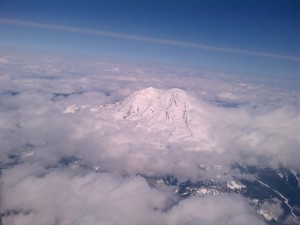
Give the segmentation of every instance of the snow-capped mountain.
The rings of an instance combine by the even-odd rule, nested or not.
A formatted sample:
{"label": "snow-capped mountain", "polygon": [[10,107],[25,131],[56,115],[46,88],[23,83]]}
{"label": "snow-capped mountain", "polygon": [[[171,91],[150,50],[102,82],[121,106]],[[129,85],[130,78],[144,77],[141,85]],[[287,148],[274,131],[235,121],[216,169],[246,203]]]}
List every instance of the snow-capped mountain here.
{"label": "snow-capped mountain", "polygon": [[135,121],[137,126],[152,130],[167,130],[170,134],[170,140],[184,139],[193,138],[193,133],[190,124],[190,117],[189,113],[195,105],[190,103],[194,99],[182,90],[176,88],[167,90],[157,89],[150,87],[134,93],[123,100],[112,104],[100,105],[86,105],[80,106],[72,105],[66,108],[64,112],[67,113],[73,113],[84,110],[90,110],[91,112],[102,113],[106,113],[111,116],[113,120],[124,120]]}

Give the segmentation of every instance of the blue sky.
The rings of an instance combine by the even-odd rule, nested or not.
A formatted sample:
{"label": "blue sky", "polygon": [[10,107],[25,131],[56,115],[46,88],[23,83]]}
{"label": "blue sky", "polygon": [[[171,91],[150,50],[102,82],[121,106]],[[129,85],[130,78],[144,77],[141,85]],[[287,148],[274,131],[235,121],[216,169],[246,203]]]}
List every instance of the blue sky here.
{"label": "blue sky", "polygon": [[[220,1],[212,0],[208,1],[190,0],[184,1],[174,0],[170,1],[130,0],[116,1],[110,0],[54,0],[50,1],[42,0],[0,0],[0,7],[0,45],[6,48],[17,47],[46,50],[83,55],[93,55],[185,65],[216,69],[262,74],[290,76],[300,75],[300,1],[285,0],[279,1],[273,0],[247,1]],[[52,29],[49,24],[66,28],[77,28],[76,32],[65,29]],[[92,32],[102,32],[117,33],[116,37],[101,35]],[[126,33],[137,38],[123,38]],[[144,41],[139,37],[157,40],[155,41]],[[30,25],[30,22],[41,24],[37,27]],[[79,29],[85,29],[91,32],[83,32]],[[17,23],[7,23],[7,19]],[[264,57],[260,53],[268,53]],[[193,47],[189,45],[196,45],[199,47]],[[236,52],[237,48],[241,52]],[[171,44],[175,42],[180,44]]]}

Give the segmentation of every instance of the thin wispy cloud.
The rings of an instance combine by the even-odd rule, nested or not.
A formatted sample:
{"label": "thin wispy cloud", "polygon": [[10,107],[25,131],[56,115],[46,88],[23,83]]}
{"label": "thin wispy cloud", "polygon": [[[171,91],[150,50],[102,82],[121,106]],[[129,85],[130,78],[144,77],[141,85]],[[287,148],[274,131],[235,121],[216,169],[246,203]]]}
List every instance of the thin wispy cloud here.
{"label": "thin wispy cloud", "polygon": [[132,40],[151,43],[181,47],[212,51],[217,52],[239,54],[257,56],[261,57],[272,58],[290,61],[295,61],[300,62],[300,57],[296,56],[286,55],[260,51],[253,51],[244,49],[240,49],[223,47],[208,45],[201,44],[197,43],[185,42],[168,39],[155,38],[151,37],[121,33],[113,32],[98,30],[88,29],[76,27],[63,26],[61,25],[40,23],[28,21],[15,20],[3,18],[0,18],[0,24],[23,26],[46,29],[58,30],[66,32],[70,32],[86,34],[94,35],[104,37],[108,37],[127,40]]}

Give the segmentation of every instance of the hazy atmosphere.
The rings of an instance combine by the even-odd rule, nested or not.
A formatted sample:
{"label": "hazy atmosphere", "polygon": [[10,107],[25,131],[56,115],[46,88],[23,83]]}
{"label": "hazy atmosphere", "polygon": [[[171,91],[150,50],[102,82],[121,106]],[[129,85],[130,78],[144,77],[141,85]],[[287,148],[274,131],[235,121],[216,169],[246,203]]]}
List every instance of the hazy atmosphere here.
{"label": "hazy atmosphere", "polygon": [[179,224],[229,224],[300,224],[300,163],[300,1],[294,1],[125,1],[42,1],[0,0],[0,191],[0,224],[36,225],[95,224]]}

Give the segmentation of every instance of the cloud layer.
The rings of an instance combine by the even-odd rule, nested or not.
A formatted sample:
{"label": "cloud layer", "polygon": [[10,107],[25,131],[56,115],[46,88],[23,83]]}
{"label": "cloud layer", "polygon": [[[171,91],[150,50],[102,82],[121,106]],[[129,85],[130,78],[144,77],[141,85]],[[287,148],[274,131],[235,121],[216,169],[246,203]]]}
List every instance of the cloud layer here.
{"label": "cloud layer", "polygon": [[[194,197],[180,200],[172,187],[155,188],[148,184],[143,176],[159,176],[172,175],[181,180],[216,179],[222,173],[222,180],[232,180],[230,164],[236,162],[248,165],[277,167],[284,166],[299,171],[300,120],[299,111],[300,92],[259,83],[254,79],[238,76],[187,69],[147,65],[139,66],[121,62],[111,62],[100,59],[74,59],[46,56],[33,56],[25,58],[14,55],[2,55],[0,62],[0,106],[1,146],[0,159],[2,171],[1,182],[2,191],[1,208],[5,224],[47,224],[264,224],[262,218],[254,212],[243,197],[233,195],[198,198]],[[134,92],[150,86],[163,89],[181,88],[198,101],[200,109],[191,118],[196,134],[202,137],[201,141],[194,141],[178,143],[169,143],[163,132],[145,130],[128,121],[110,121],[99,113],[83,112],[72,114],[63,114],[64,108],[70,105],[103,104],[112,103],[123,99]],[[204,171],[201,166],[223,165],[219,170]],[[278,205],[273,209],[280,214],[280,209]]]}

